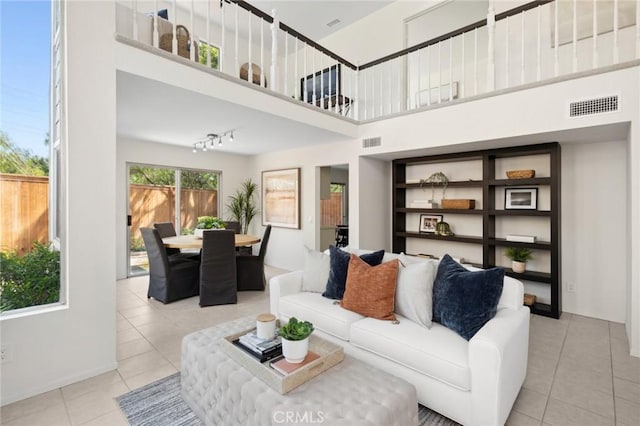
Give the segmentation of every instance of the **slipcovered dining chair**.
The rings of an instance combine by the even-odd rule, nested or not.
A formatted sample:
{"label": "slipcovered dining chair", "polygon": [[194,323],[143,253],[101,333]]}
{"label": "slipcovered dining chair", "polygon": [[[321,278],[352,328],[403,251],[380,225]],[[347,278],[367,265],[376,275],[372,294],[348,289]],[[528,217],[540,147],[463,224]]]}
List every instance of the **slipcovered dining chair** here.
{"label": "slipcovered dining chair", "polygon": [[[169,261],[172,262],[177,259],[184,258],[191,260],[200,261],[200,255],[199,251],[183,252],[178,248],[173,248],[165,247],[166,252],[169,257]],[[177,235],[173,222],[163,222],[161,223],[155,223],[153,228],[157,229],[161,238],[169,237]]]}
{"label": "slipcovered dining chair", "polygon": [[265,289],[266,281],[264,271],[264,260],[266,253],[272,225],[268,225],[265,230],[262,240],[258,256],[249,255],[236,257],[237,275],[237,287],[238,291],[253,290],[257,290],[261,291]]}
{"label": "slipcovered dining chair", "polygon": [[220,230],[213,232],[204,232],[200,269],[200,307],[206,306],[237,303],[237,285],[235,260],[236,256],[235,249],[235,234],[233,230]]}
{"label": "slipcovered dining chair", "polygon": [[149,277],[148,298],[153,298],[165,304],[178,300],[198,295],[199,291],[199,262],[187,259],[180,259],[170,262],[159,234],[158,230],[151,228],[140,228],[146,249],[149,262]]}

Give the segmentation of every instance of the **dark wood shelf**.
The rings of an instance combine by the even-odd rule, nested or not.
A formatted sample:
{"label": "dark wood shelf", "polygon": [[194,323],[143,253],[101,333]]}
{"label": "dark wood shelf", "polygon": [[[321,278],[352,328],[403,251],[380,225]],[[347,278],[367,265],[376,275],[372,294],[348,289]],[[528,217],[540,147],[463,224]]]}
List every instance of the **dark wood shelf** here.
{"label": "dark wood shelf", "polygon": [[[447,183],[447,188],[454,187],[462,188],[469,187],[483,187],[483,181],[479,180],[469,180],[467,181],[451,181]],[[408,183],[396,183],[394,188],[418,189],[431,190],[431,183],[424,183],[421,188],[420,183]],[[441,191],[442,185],[435,185],[436,189],[440,189]]]}
{"label": "dark wood shelf", "polygon": [[552,212],[547,210],[491,210],[486,213],[493,216],[540,216],[547,217],[551,216]]}
{"label": "dark wood shelf", "polygon": [[[514,273],[510,268],[505,268],[505,275],[521,280],[530,281],[549,285],[550,304],[535,303],[531,310],[534,313],[558,319],[562,313],[561,292],[561,225],[560,221],[561,201],[561,170],[560,145],[556,142],[540,144],[491,149],[399,159],[393,160],[393,196],[392,205],[393,235],[392,239],[394,252],[406,252],[407,239],[422,239],[482,245],[482,263],[479,267],[488,268],[496,264],[502,255],[500,247],[520,247],[546,251],[550,254],[549,267],[550,273],[527,271],[521,274]],[[460,210],[452,209],[434,209],[405,207],[411,203],[408,190],[420,189],[420,183],[407,183],[407,170],[417,166],[476,161],[482,170],[482,180],[451,181],[447,186],[461,188],[481,188],[482,194],[475,198],[482,200],[483,209]],[[472,220],[460,216],[467,215],[482,216],[482,236],[457,235],[448,237],[427,233],[407,232],[407,217],[409,213],[457,215],[461,220]],[[545,217],[550,229],[549,241],[538,241],[534,243],[515,242],[496,237],[499,222],[498,217]],[[528,187],[549,187],[548,195],[550,199],[549,210],[506,210],[496,204],[496,195],[510,187]],[[517,157],[525,160],[529,156],[545,155],[548,159],[550,176],[527,179],[501,179],[495,177],[501,159]],[[432,184],[423,184],[422,188],[428,193]]]}
{"label": "dark wood shelf", "polygon": [[400,208],[395,209],[396,212],[411,213],[419,213],[448,214],[460,214],[479,215],[483,214],[483,210],[479,209],[440,209],[418,208]]}
{"label": "dark wood shelf", "polygon": [[551,185],[552,182],[550,177],[543,177],[541,178],[517,179],[498,179],[490,180],[488,183],[489,186],[520,186],[543,185]]}
{"label": "dark wood shelf", "polygon": [[406,237],[426,239],[434,240],[449,241],[471,243],[477,244],[482,242],[482,236],[464,236],[460,235],[448,236],[443,236],[432,233],[406,232],[396,232],[395,235],[397,237]]}
{"label": "dark wood shelf", "polygon": [[549,242],[541,241],[537,241],[533,243],[509,241],[503,238],[488,238],[484,241],[489,245],[506,247],[523,247],[533,249],[549,250],[552,248],[552,244]]}

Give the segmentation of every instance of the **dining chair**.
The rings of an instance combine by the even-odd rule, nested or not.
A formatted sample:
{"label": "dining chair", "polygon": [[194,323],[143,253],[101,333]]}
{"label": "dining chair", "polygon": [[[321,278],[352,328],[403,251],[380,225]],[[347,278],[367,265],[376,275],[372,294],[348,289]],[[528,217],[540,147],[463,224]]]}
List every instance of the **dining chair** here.
{"label": "dining chair", "polygon": [[240,234],[241,232],[240,222],[236,221],[226,221],[225,224],[227,230],[232,230],[236,233],[234,234]]}
{"label": "dining chair", "polygon": [[213,232],[203,232],[202,251],[200,267],[200,307],[225,304],[233,304],[237,303],[237,280],[235,260],[236,256],[235,251],[235,234],[233,230],[220,230]]}
{"label": "dining chair", "polygon": [[258,256],[249,255],[236,257],[237,277],[237,291],[254,290],[264,291],[266,285],[266,281],[264,271],[264,258],[265,258],[271,231],[271,225],[267,225],[262,240]]}
{"label": "dining chair", "polygon": [[[165,247],[166,252],[169,257],[169,261],[172,262],[177,259],[184,258],[191,260],[199,261],[200,257],[199,251],[195,252],[184,252],[178,248],[173,248]],[[172,222],[163,222],[161,223],[155,223],[153,228],[157,229],[161,238],[169,237],[178,235]]]}
{"label": "dining chair", "polygon": [[139,228],[143,238],[149,262],[149,284],[147,297],[155,299],[165,304],[178,300],[198,295],[199,291],[199,262],[184,258],[175,260],[170,262],[158,230],[151,228]]}

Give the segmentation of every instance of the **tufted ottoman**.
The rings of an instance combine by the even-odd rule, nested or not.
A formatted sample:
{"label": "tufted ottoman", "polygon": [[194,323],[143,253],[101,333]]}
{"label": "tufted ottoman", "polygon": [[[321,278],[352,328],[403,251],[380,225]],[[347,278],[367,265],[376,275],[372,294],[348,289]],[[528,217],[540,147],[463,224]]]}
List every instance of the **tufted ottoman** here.
{"label": "tufted ottoman", "polygon": [[255,322],[254,317],[247,317],[193,333],[184,337],[182,344],[181,379],[183,399],[200,419],[207,425],[281,425],[363,425],[406,426],[418,424],[416,391],[413,385],[348,356],[339,364],[285,395],[280,395],[219,349],[220,339],[228,335],[250,328]]}

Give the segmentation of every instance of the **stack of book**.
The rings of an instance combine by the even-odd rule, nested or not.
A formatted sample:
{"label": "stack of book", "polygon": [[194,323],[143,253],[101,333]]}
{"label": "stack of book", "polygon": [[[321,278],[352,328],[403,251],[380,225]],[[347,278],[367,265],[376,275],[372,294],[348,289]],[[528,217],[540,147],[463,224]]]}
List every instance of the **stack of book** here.
{"label": "stack of book", "polygon": [[303,361],[299,363],[290,363],[283,357],[275,359],[270,362],[270,366],[281,374],[286,376],[292,373],[302,367],[314,361],[321,357],[314,352],[309,351]]}
{"label": "stack of book", "polygon": [[258,338],[255,329],[241,336],[235,341],[233,343],[240,347],[250,354],[257,358],[261,362],[267,361],[282,355],[282,346],[280,336],[275,336],[270,339],[264,339]]}

